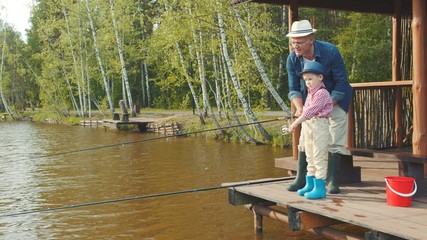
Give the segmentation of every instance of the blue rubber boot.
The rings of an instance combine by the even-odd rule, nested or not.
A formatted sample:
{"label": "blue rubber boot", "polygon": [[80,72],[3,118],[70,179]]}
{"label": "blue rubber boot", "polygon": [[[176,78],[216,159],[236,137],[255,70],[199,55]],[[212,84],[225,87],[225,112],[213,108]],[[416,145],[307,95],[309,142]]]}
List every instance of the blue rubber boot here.
{"label": "blue rubber boot", "polygon": [[306,183],[304,187],[298,190],[297,192],[300,196],[304,196],[305,193],[308,192],[312,191],[314,186],[314,181],[315,177],[313,176],[306,176],[305,179],[306,179]]}
{"label": "blue rubber boot", "polygon": [[313,190],[304,194],[304,197],[311,200],[318,199],[326,198],[326,190],[325,181],[324,179],[320,179],[314,178],[314,186]]}

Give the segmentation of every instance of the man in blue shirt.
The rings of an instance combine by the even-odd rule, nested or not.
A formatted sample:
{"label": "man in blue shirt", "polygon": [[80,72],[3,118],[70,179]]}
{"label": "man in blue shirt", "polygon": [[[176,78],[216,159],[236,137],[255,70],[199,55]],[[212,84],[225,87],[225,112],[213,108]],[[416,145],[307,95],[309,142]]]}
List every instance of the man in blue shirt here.
{"label": "man in blue shirt", "polygon": [[[290,38],[291,46],[293,50],[288,57],[286,65],[288,74],[289,90],[288,97],[296,108],[295,116],[300,116],[302,112],[304,102],[307,95],[307,89],[303,79],[298,75],[302,70],[305,63],[315,61],[319,62],[324,66],[325,70],[323,82],[330,93],[333,100],[334,107],[331,113],[330,122],[330,126],[331,142],[329,146],[328,159],[328,170],[327,189],[330,194],[339,193],[340,191],[336,177],[341,158],[341,154],[346,154],[346,142],[348,126],[348,119],[347,115],[352,97],[352,88],[348,81],[346,70],[343,59],[336,46],[326,42],[315,40],[314,35],[317,29],[313,29],[308,19],[300,21],[295,21],[292,25],[292,30],[286,36]],[[307,170],[306,158],[303,145],[303,135],[301,135],[299,142],[298,167],[298,171],[296,179],[288,188],[289,191],[296,191],[305,186],[305,177]]]}

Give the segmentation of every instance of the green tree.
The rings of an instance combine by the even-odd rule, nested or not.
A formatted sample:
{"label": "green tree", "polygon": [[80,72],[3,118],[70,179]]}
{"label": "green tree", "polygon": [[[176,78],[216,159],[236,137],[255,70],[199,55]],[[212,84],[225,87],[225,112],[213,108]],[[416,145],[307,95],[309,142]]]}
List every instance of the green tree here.
{"label": "green tree", "polygon": [[348,15],[349,26],[341,31],[336,37],[337,42],[339,42],[338,47],[340,50],[347,67],[350,82],[361,82],[388,81],[391,79],[392,35],[391,22],[391,18],[388,16],[369,14],[352,13]]}

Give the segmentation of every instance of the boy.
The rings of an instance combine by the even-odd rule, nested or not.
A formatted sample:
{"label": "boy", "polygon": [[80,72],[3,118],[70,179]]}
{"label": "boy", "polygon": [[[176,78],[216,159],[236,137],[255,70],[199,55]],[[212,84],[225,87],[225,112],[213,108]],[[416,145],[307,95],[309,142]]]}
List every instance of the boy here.
{"label": "boy", "polygon": [[302,128],[304,140],[304,144],[307,160],[307,166],[306,185],[297,191],[298,194],[309,199],[318,199],[326,197],[326,189],[325,184],[327,168],[327,164],[325,157],[328,152],[328,147],[330,139],[329,126],[329,119],[333,106],[333,101],[323,82],[323,75],[325,71],[323,65],[318,62],[305,60],[303,70],[297,75],[303,78],[308,89],[308,94],[303,109],[302,114],[288,127],[291,132],[300,124],[304,124]]}

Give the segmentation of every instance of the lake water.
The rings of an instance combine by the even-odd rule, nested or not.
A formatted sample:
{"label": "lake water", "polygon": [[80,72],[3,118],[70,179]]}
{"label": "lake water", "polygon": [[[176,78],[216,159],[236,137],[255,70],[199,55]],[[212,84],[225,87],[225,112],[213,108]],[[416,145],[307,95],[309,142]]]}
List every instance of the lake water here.
{"label": "lake water", "polygon": [[[274,177],[286,177],[286,170],[274,168],[274,158],[292,155],[290,150],[250,144],[229,143],[196,137],[174,137],[158,139],[159,135],[123,132],[108,129],[23,122],[0,122],[0,132],[2,139],[0,147],[0,239],[7,239],[323,239],[305,232],[288,232],[285,224],[264,217],[264,231],[261,235],[253,232],[253,215],[242,206],[233,206],[228,203],[226,189],[170,195],[123,201],[113,201],[131,197],[219,186],[223,183]],[[85,203],[104,202],[103,204],[85,206]],[[139,143],[127,144],[127,142],[140,141]],[[48,209],[63,208],[58,210]]]}

